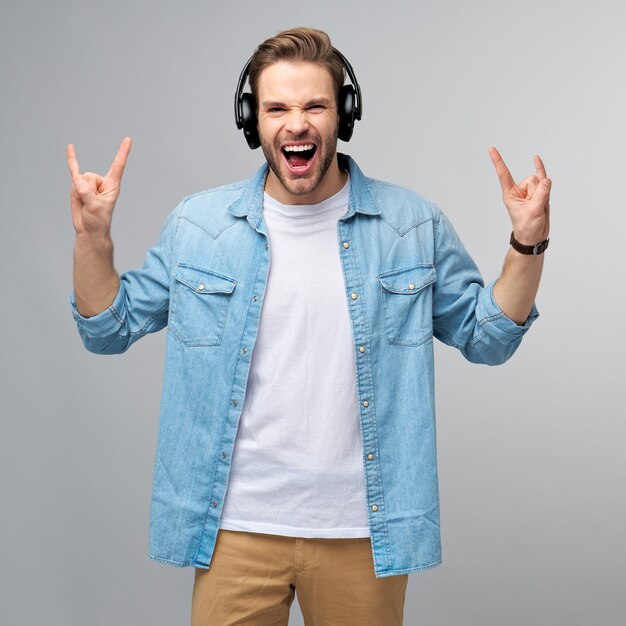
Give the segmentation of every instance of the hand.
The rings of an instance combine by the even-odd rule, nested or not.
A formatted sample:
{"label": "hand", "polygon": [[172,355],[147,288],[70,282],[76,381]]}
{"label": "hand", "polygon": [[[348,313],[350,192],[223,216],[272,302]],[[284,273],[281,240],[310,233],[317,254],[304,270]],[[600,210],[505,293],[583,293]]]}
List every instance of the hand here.
{"label": "hand", "polygon": [[81,174],[72,143],[67,146],[67,163],[72,179],[72,188],[70,193],[72,216],[73,223],[77,236],[102,237],[109,237],[114,206],[119,195],[121,179],[131,146],[131,139],[127,136],[122,142],[115,158],[107,174],[103,177],[97,174],[89,172]]}
{"label": "hand", "polygon": [[547,177],[544,164],[538,155],[534,155],[536,174],[525,178],[518,186],[515,182],[497,149],[493,147],[488,151],[496,169],[501,185],[504,203],[507,208],[512,224],[515,238],[524,245],[535,245],[546,240],[549,234],[550,224],[550,207],[549,203],[551,186],[551,180]]}

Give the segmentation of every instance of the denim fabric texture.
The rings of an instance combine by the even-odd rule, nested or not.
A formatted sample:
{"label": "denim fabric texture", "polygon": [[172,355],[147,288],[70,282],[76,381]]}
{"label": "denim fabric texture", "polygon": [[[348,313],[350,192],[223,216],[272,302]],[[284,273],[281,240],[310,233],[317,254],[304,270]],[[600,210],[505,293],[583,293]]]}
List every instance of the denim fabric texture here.
{"label": "denim fabric texture", "polygon": [[[339,154],[340,166],[350,172],[350,199],[347,213],[337,223],[337,242],[344,272],[346,300],[352,325],[367,502],[375,576],[382,577],[409,573],[435,566],[441,562],[434,395],[433,337],[460,350],[469,361],[492,365],[503,363],[513,354],[538,313],[534,307],[524,326],[507,319],[492,297],[493,283],[485,287],[480,273],[442,211],[418,194],[391,184],[365,177],[352,158]],[[146,334],[168,327],[165,367],[151,509],[150,558],[177,566],[209,567],[216,540],[234,444],[263,303],[271,255],[263,217],[263,190],[268,167],[265,163],[251,179],[186,197],[168,217],[157,244],[148,251],[143,267],[122,274],[120,290],[110,308],[91,318],[81,317],[71,297],[72,311],[84,344],[92,352],[106,354],[121,353]]]}

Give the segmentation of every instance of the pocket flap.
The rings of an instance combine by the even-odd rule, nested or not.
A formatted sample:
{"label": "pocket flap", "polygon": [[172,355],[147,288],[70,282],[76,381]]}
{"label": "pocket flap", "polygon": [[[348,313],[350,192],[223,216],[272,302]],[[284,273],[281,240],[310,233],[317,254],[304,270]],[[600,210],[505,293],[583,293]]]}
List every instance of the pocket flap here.
{"label": "pocket flap", "polygon": [[173,274],[174,278],[194,291],[199,294],[223,293],[228,294],[232,293],[238,282],[231,278],[206,269],[183,263],[179,263],[176,267]]}
{"label": "pocket flap", "polygon": [[420,265],[412,267],[389,271],[378,275],[378,279],[384,289],[390,292],[400,294],[415,294],[425,287],[436,281],[436,272],[433,265]]}

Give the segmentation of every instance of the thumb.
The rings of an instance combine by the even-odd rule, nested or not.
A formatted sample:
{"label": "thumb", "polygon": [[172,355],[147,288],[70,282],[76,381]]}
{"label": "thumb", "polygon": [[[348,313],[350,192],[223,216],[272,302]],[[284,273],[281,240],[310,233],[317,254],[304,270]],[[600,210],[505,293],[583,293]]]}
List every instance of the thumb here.
{"label": "thumb", "polygon": [[533,203],[542,207],[548,204],[549,201],[552,183],[551,179],[547,178],[542,179],[535,191],[532,198]]}

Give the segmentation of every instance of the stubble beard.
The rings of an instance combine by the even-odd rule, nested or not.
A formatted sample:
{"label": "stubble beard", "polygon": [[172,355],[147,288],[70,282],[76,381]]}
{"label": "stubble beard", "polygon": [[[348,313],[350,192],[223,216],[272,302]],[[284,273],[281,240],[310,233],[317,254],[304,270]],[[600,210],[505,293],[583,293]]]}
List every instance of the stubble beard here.
{"label": "stubble beard", "polygon": [[318,147],[319,154],[315,154],[316,162],[315,171],[305,178],[292,178],[281,168],[283,155],[280,146],[281,142],[277,140],[276,145],[272,145],[264,140],[262,134],[260,137],[262,150],[270,168],[285,190],[289,193],[297,196],[309,194],[317,188],[324,178],[335,158],[338,133],[338,128],[334,133],[326,137],[320,142],[315,142]]}

